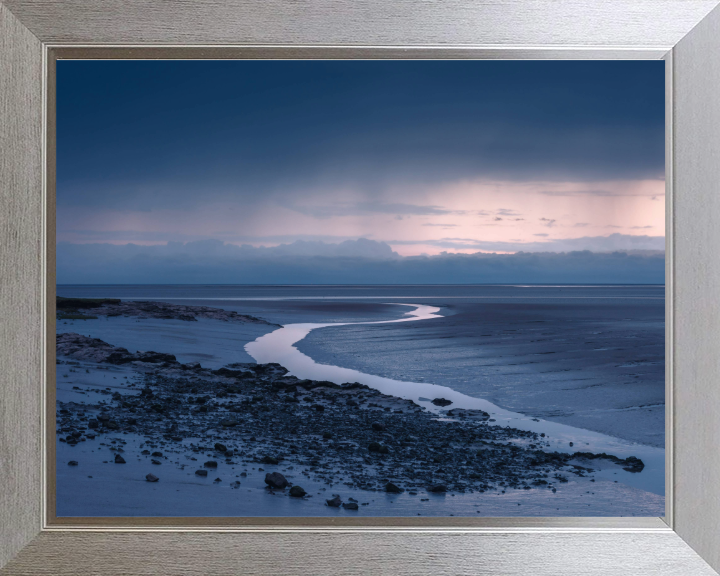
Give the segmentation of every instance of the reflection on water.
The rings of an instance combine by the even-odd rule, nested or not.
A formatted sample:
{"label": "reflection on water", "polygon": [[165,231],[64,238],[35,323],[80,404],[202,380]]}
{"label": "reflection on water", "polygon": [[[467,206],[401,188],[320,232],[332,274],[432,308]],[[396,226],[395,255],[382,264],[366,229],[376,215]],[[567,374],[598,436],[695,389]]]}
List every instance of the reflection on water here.
{"label": "reflection on water", "polygon": [[551,450],[566,452],[582,451],[605,452],[623,458],[633,455],[641,458],[645,464],[643,472],[634,474],[618,470],[599,471],[596,476],[614,479],[632,486],[662,495],[665,491],[665,450],[633,443],[595,432],[548,421],[533,418],[503,409],[483,399],[465,395],[448,387],[434,384],[399,381],[342,367],[316,363],[313,359],[299,351],[294,345],[308,335],[311,330],[349,325],[396,323],[440,318],[438,307],[413,304],[401,304],[415,308],[399,319],[386,321],[320,324],[306,323],[288,324],[245,345],[245,351],[259,363],[278,363],[289,370],[290,374],[302,379],[325,380],[340,384],[348,382],[359,382],[386,394],[412,400],[432,412],[442,414],[443,410],[430,402],[435,398],[444,398],[452,401],[451,408],[480,409],[490,413],[496,424],[545,434]]}

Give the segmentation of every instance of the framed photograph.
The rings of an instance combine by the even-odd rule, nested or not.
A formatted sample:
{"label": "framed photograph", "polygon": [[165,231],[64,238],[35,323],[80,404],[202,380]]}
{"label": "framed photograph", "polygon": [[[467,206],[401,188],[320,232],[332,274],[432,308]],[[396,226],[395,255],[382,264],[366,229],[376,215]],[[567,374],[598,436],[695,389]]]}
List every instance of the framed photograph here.
{"label": "framed photograph", "polygon": [[719,568],[717,420],[716,255],[717,166],[720,12],[715,1],[619,2],[602,8],[578,3],[437,5],[300,10],[286,5],[203,4],[170,8],[162,3],[44,4],[13,0],[0,3],[2,138],[2,423],[1,571],[10,574],[160,573],[528,573],[627,574],[716,574]]}

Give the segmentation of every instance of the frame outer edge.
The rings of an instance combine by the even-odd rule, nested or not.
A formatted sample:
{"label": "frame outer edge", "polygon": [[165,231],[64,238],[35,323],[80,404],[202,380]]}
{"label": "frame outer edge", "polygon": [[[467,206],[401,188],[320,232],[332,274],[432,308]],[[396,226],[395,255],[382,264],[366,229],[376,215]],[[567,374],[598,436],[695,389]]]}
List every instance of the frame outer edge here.
{"label": "frame outer edge", "polygon": [[720,453],[717,448],[720,443],[720,301],[720,221],[720,50],[720,8],[716,9],[701,22],[673,49],[674,71],[674,149],[675,229],[681,232],[675,235],[675,332],[676,340],[675,369],[675,445],[682,448],[675,451],[675,493],[674,530],[716,570],[720,570]]}
{"label": "frame outer edge", "polygon": [[666,360],[665,367],[665,475],[666,510],[664,520],[672,530],[674,523],[674,487],[675,483],[674,468],[674,427],[675,423],[674,400],[674,385],[675,381],[674,366],[674,316],[675,312],[674,299],[674,229],[673,206],[674,190],[673,186],[674,162],[674,130],[673,105],[674,83],[673,55],[671,50],[665,56],[665,204],[666,211],[665,216],[665,353]]}
{"label": "frame outer edge", "polygon": [[0,4],[0,307],[3,315],[0,324],[0,474],[3,478],[0,493],[0,567],[37,535],[41,528],[42,481],[40,392],[42,379],[41,332],[42,272],[41,268],[42,200],[42,44],[4,5]]}
{"label": "frame outer edge", "polygon": [[396,0],[389,2],[382,0],[315,0],[311,2],[289,2],[285,0],[75,0],[4,0],[7,5],[36,36],[46,43],[222,44],[245,43],[264,44],[413,45],[590,46],[612,47],[628,42],[636,46],[673,46],[717,4],[716,0],[568,0]]}
{"label": "frame outer edge", "polygon": [[[0,145],[0,207],[0,308],[5,313],[0,328],[0,399],[0,466],[4,483],[0,501],[0,568],[38,534],[41,526],[40,423],[39,371],[43,361],[38,338],[42,316],[41,271],[42,205],[42,44],[0,1]],[[711,97],[718,92],[719,67],[707,48],[717,46],[720,35],[720,18],[717,10],[672,51],[681,67],[680,97],[672,108],[687,125],[675,138],[681,152],[676,161],[684,171],[682,177],[672,174],[674,188],[688,193],[683,207],[682,229],[693,231],[677,241],[679,255],[688,257],[688,261],[677,268],[679,278],[684,271],[703,281],[693,286],[681,282],[679,313],[695,311],[699,318],[679,317],[677,331],[699,348],[677,367],[678,375],[697,379],[695,390],[713,385],[718,345],[711,337],[718,324],[713,297],[719,284],[717,265],[698,269],[699,256],[711,255],[718,236],[711,223],[712,211],[718,207],[718,198],[712,198],[712,191],[717,191],[720,136],[712,130],[720,125],[720,105]],[[678,479],[686,480],[683,470],[695,470],[701,491],[693,494],[684,486],[680,500],[694,496],[698,505],[675,520],[678,533],[717,568],[718,494],[709,503],[713,511],[707,510],[704,487],[717,490],[718,458],[714,451],[702,453],[699,447],[694,453],[678,459]],[[711,412],[715,429],[704,429],[696,422],[681,434],[704,442],[703,449],[716,449],[718,436],[718,403],[683,395],[678,398],[678,414],[708,424],[709,418],[687,413],[698,407]],[[57,554],[69,544],[68,553],[80,553],[62,533],[43,533],[26,550],[42,558],[44,549]],[[683,573],[708,574],[696,556]],[[698,133],[695,140],[710,143],[704,150],[688,145]],[[105,541],[105,533],[84,535],[94,541]],[[700,230],[696,230],[690,215],[700,218]],[[713,458],[708,462],[693,457],[711,454]],[[698,294],[702,286],[713,288],[711,293]],[[50,564],[44,564],[44,571],[53,570]],[[707,115],[699,115],[697,104]],[[700,247],[691,240],[706,242]],[[591,570],[583,573],[610,573]],[[698,336],[711,342],[698,342]],[[698,475],[698,462],[704,462]],[[19,573],[34,573],[21,568]],[[693,466],[684,466],[694,458]]]}
{"label": "frame outer edge", "polygon": [[0,573],[4,576],[82,576],[94,574],[134,574],[148,576],[184,574],[290,574],[319,576],[326,575],[391,574],[398,576],[429,574],[436,576],[463,574],[519,576],[555,576],[562,574],[581,576],[712,576],[717,574],[672,531],[659,533],[607,533],[523,534],[381,533],[360,535],[351,532],[303,534],[268,533],[189,533],[45,532],[29,545]]}

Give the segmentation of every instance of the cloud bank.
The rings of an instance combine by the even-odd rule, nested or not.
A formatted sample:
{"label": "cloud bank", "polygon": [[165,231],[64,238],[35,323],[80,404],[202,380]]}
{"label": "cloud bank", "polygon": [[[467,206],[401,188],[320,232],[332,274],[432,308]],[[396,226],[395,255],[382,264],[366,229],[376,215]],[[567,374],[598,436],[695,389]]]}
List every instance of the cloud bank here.
{"label": "cloud bank", "polygon": [[[420,244],[433,246],[450,250],[465,249],[473,249],[488,252],[558,252],[581,251],[606,252],[636,250],[665,251],[665,236],[634,235],[614,233],[607,236],[601,236],[558,239],[550,239],[540,242],[514,242],[477,240],[468,238],[443,238],[436,240],[408,241],[388,241],[392,245]],[[549,237],[545,232],[532,235],[538,237]]]}
{"label": "cloud bank", "polygon": [[518,283],[549,283],[664,284],[664,252],[657,250],[594,252],[587,250],[518,252],[514,254],[480,253],[401,257],[386,243],[360,238],[335,244],[299,241],[274,247],[239,246],[211,240],[182,243],[169,241],[166,245],[57,244],[57,284],[164,284],[443,284]]}

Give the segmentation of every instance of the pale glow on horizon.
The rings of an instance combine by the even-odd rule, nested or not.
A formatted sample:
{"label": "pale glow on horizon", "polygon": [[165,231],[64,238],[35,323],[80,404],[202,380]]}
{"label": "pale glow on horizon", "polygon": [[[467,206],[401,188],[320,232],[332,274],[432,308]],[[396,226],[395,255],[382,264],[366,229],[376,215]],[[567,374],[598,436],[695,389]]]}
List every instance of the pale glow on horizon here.
{"label": "pale glow on horizon", "polygon": [[600,182],[562,182],[542,181],[526,182],[467,180],[422,187],[394,185],[372,194],[352,189],[294,190],[271,194],[258,194],[252,201],[234,202],[229,198],[199,203],[190,209],[181,207],[139,211],[79,206],[58,208],[58,222],[63,223],[56,240],[75,243],[164,244],[169,240],[184,242],[211,238],[239,245],[274,246],[305,238],[333,242],[362,237],[387,243],[399,254],[405,256],[443,253],[508,252],[476,245],[480,243],[532,244],[584,237],[607,237],[614,233],[631,236],[665,236],[665,184],[663,180],[620,180]]}

